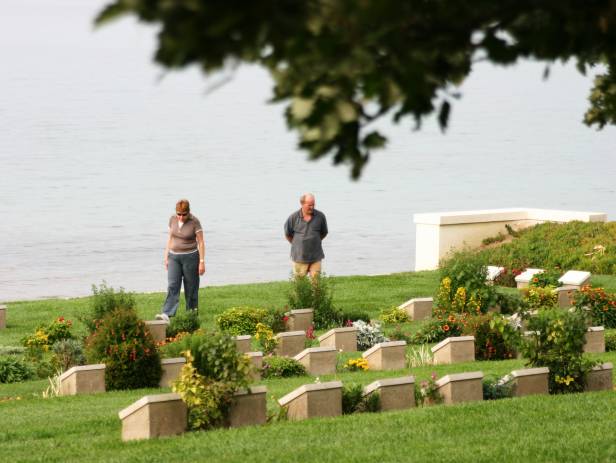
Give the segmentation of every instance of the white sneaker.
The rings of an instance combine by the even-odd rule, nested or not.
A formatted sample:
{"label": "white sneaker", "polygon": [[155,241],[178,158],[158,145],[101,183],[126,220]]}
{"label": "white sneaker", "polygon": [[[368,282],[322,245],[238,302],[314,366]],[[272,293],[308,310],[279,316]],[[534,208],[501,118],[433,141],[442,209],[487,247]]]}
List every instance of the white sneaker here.
{"label": "white sneaker", "polygon": [[163,313],[159,314],[158,313],[155,317],[155,319],[160,320],[162,320],[168,323],[170,322],[170,320],[167,314]]}

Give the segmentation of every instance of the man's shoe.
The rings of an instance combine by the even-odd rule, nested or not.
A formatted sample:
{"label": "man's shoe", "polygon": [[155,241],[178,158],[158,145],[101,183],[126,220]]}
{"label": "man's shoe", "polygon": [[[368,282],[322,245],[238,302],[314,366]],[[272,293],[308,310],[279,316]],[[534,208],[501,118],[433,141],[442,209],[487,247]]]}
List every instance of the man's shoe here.
{"label": "man's shoe", "polygon": [[170,320],[167,314],[163,313],[159,314],[158,313],[155,317],[156,320],[162,320],[168,323],[170,322]]}

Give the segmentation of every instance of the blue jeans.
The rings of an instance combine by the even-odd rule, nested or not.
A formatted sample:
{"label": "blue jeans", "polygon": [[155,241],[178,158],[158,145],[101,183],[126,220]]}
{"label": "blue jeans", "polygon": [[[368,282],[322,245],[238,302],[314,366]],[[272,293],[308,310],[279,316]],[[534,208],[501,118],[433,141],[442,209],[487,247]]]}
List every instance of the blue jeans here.
{"label": "blue jeans", "polygon": [[188,254],[175,254],[169,253],[168,258],[168,293],[163,307],[162,312],[171,317],[176,314],[179,304],[180,291],[183,279],[186,304],[186,310],[198,310],[198,294],[200,278],[199,275],[199,253],[195,252]]}

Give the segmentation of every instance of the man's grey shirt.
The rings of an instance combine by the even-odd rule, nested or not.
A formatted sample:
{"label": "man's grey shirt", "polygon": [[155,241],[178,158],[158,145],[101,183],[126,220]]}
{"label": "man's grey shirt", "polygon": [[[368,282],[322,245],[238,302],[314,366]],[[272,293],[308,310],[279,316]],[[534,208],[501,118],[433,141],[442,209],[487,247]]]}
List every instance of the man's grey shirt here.
{"label": "man's grey shirt", "polygon": [[313,218],[308,222],[304,221],[301,209],[291,214],[285,223],[284,230],[286,236],[292,237],[291,256],[292,261],[302,263],[310,263],[319,261],[323,259],[324,255],[321,243],[322,239],[328,234],[328,229],[325,215],[321,212],[315,209],[313,212]]}

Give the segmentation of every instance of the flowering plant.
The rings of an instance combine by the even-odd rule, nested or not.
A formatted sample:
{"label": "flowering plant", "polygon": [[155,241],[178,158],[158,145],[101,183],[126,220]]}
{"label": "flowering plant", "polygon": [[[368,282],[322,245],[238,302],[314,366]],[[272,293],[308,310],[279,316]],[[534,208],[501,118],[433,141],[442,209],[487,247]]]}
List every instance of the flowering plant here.
{"label": "flowering plant", "polygon": [[256,331],[255,338],[261,349],[264,354],[270,354],[274,351],[277,346],[278,342],[276,338],[274,337],[273,332],[268,326],[262,323],[258,323],[256,326]]}
{"label": "flowering plant", "polygon": [[425,380],[421,382],[418,388],[416,388],[416,401],[418,405],[421,404],[422,406],[442,403],[443,399],[442,395],[438,392],[438,388],[436,384],[437,377],[436,373],[433,372],[428,380]]}
{"label": "flowering plant", "polygon": [[544,309],[556,306],[558,299],[558,295],[554,290],[553,286],[538,287],[530,286],[522,289],[523,299],[531,309]]}
{"label": "flowering plant", "polygon": [[587,310],[594,325],[600,325],[606,328],[616,328],[616,295],[608,293],[602,288],[593,288],[589,286],[583,286],[579,292],[575,295],[575,306],[579,309],[583,309]]}
{"label": "flowering plant", "polygon": [[343,368],[349,371],[365,371],[369,370],[368,362],[366,359],[362,358],[358,358],[354,359],[350,359],[344,364]]}

